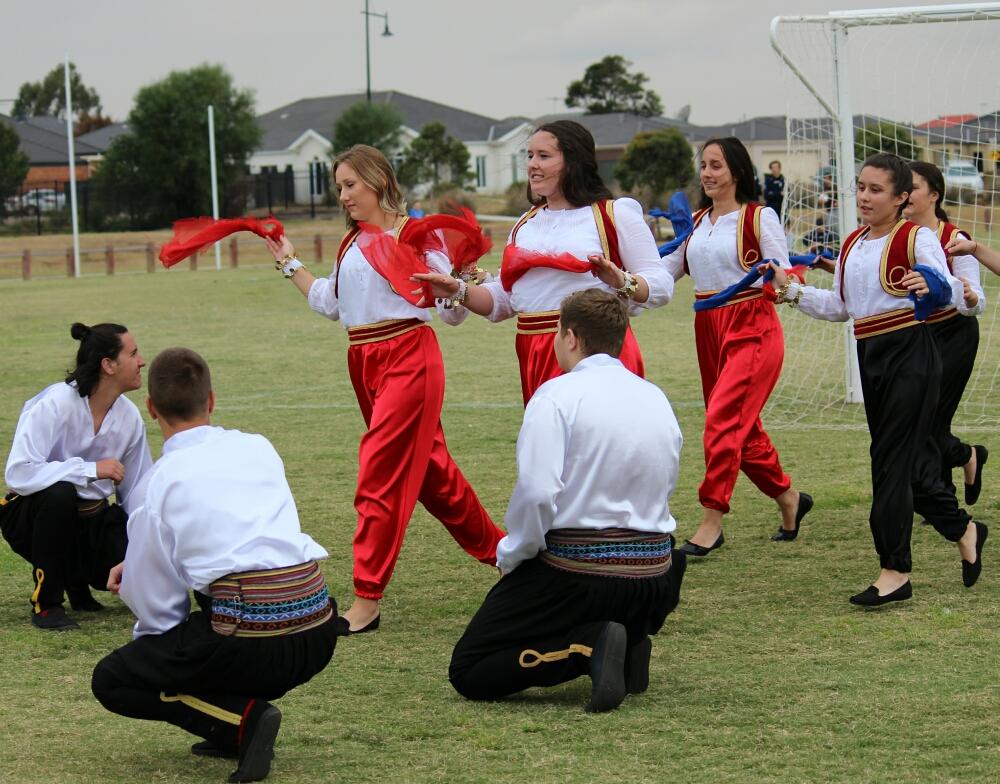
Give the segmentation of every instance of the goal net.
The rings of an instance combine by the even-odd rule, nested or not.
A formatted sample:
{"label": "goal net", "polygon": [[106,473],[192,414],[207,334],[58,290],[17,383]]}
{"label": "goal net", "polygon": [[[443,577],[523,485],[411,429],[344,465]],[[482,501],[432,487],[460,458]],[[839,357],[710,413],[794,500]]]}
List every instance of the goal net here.
{"label": "goal net", "polygon": [[[772,44],[783,65],[783,91],[787,98],[787,157],[781,162],[787,183],[783,214],[792,254],[803,254],[819,246],[838,251],[840,238],[857,226],[853,184],[862,160],[880,150],[934,163],[944,172],[947,190],[944,206],[951,221],[978,240],[1000,250],[1000,103],[1000,2],[971,4],[831,13],[827,16],[778,17],[771,22]],[[786,307],[780,308],[787,347],[782,376],[765,410],[768,427],[863,428],[865,421],[850,325],[816,321]],[[954,421],[956,429],[1000,430],[1000,338],[998,322],[1000,279],[981,267],[988,310],[979,316],[981,339],[976,366]],[[830,288],[833,276],[820,270],[809,273],[809,284]]]}

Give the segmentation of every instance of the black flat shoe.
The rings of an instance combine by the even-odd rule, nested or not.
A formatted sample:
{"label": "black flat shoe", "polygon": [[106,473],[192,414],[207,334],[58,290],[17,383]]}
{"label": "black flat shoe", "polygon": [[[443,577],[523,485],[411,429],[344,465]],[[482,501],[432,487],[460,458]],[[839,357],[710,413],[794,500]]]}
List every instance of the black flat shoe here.
{"label": "black flat shoe", "polygon": [[605,626],[592,649],[589,674],[592,681],[591,698],[585,709],[588,713],[605,712],[617,708],[626,696],[625,665],[627,646],[627,634],[624,626],[615,622],[608,622]]}
{"label": "black flat shoe", "polygon": [[712,551],[720,548],[724,543],[724,532],[720,531],[719,537],[711,546],[705,547],[694,543],[689,540],[685,540],[684,544],[677,548],[678,551],[690,556],[703,557],[707,555]]}
{"label": "black flat shoe", "polygon": [[978,580],[982,569],[982,560],[981,556],[984,545],[988,535],[988,527],[984,524],[974,520],[977,536],[975,549],[976,557],[975,562],[970,563],[962,559],[962,571],[963,583],[965,587],[969,588],[973,587]]}
{"label": "black flat shoe", "polygon": [[625,663],[625,688],[627,694],[637,694],[645,692],[649,685],[649,666],[651,655],[651,641],[649,637],[645,637],[642,641],[631,647],[628,651]]}
{"label": "black flat shoe", "polygon": [[380,614],[374,617],[370,622],[363,627],[352,631],[349,627],[349,622],[347,625],[347,630],[344,634],[344,636],[350,636],[374,631],[378,629],[380,624]]}
{"label": "black flat shoe", "polygon": [[75,630],[80,628],[78,624],[66,614],[62,606],[56,606],[37,613],[32,612],[31,619],[32,623],[36,628],[47,631],[62,631]]}
{"label": "black flat shoe", "polygon": [[855,605],[866,607],[877,607],[892,602],[896,602],[906,600],[912,598],[912,583],[908,581],[896,589],[885,595],[879,595],[878,589],[873,585],[861,592],[850,597],[849,602]]}
{"label": "black flat shoe", "polygon": [[964,488],[965,500],[966,505],[972,506],[977,502],[981,492],[982,486],[982,474],[983,468],[988,459],[988,451],[986,447],[981,445],[972,446],[975,451],[977,459],[977,463],[974,480],[972,484],[965,484]]}
{"label": "black flat shoe", "polygon": [[800,492],[797,510],[795,520],[795,528],[791,530],[780,527],[776,533],[770,537],[770,541],[792,541],[796,539],[799,532],[800,525],[802,520],[809,511],[813,508],[814,502],[812,497],[808,493]]}
{"label": "black flat shoe", "polygon": [[191,753],[198,756],[215,758],[238,759],[238,751],[233,749],[228,749],[217,745],[211,741],[205,740],[192,745],[190,749]]}
{"label": "black flat shoe", "polygon": [[276,707],[270,705],[262,712],[249,730],[249,737],[245,739],[238,754],[239,762],[238,768],[230,775],[228,780],[231,784],[259,781],[267,777],[274,754],[274,743],[280,727],[282,715]]}

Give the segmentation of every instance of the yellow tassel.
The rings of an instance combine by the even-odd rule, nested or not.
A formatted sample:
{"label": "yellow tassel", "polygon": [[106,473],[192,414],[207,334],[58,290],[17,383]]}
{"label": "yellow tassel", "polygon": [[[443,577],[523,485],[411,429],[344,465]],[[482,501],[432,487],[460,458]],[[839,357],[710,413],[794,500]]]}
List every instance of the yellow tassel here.
{"label": "yellow tassel", "polygon": [[[566,649],[543,654],[531,649],[527,649],[522,652],[519,657],[519,665],[523,668],[532,668],[544,662],[546,663],[568,659],[571,654],[576,653],[589,657],[592,655],[592,647],[579,644],[572,644]],[[534,657],[529,661],[528,657]]]}
{"label": "yellow tassel", "polygon": [[242,723],[242,715],[233,713],[199,699],[193,696],[184,694],[179,694],[168,696],[164,691],[159,694],[161,702],[175,702],[179,701],[193,709],[206,714],[224,722],[238,726]]}

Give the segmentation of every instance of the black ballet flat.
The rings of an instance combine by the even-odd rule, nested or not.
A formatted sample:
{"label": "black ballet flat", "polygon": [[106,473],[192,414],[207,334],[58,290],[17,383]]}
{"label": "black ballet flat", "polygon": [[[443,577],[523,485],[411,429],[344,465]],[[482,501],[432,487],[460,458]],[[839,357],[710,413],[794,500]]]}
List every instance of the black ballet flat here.
{"label": "black ballet flat", "polygon": [[352,631],[349,627],[349,622],[347,625],[347,629],[344,636],[351,636],[374,631],[378,629],[380,624],[380,614],[374,617],[370,622],[363,627]]}
{"label": "black ballet flat", "polygon": [[908,581],[896,589],[885,595],[880,595],[878,590],[873,584],[861,592],[850,597],[849,602],[855,605],[866,607],[877,607],[888,603],[909,600],[912,596],[912,583]]}
{"label": "black ballet flat", "polygon": [[778,532],[770,537],[770,541],[792,541],[796,539],[798,535],[801,522],[805,515],[813,508],[814,504],[812,496],[804,492],[800,492],[798,505],[795,520],[795,527],[792,531],[779,526]]}
{"label": "black ballet flat", "polygon": [[987,448],[981,445],[975,445],[973,448],[976,454],[977,462],[974,481],[970,484],[965,484],[964,488],[965,500],[966,505],[972,506],[977,502],[981,492],[982,486],[982,474],[983,468],[988,459],[989,454]]}
{"label": "black ballet flat", "polygon": [[719,537],[711,546],[705,547],[694,543],[689,540],[685,540],[684,544],[677,548],[678,551],[690,556],[701,557],[708,555],[711,551],[719,549],[724,543],[724,532],[720,531]]}
{"label": "black ballet flat", "polygon": [[976,558],[975,562],[970,563],[962,559],[962,571],[963,583],[965,587],[970,588],[974,586],[978,580],[982,569],[982,560],[981,556],[984,545],[988,535],[988,527],[984,524],[974,520],[977,535],[976,546],[975,545]]}

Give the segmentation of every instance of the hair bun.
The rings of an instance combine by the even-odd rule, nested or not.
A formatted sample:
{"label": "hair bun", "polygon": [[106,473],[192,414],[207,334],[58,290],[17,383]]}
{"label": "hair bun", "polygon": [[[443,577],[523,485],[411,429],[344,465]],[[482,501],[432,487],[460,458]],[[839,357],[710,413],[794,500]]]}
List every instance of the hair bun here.
{"label": "hair bun", "polygon": [[91,328],[79,322],[77,322],[72,324],[71,329],[71,337],[77,340],[81,341],[91,334]]}

